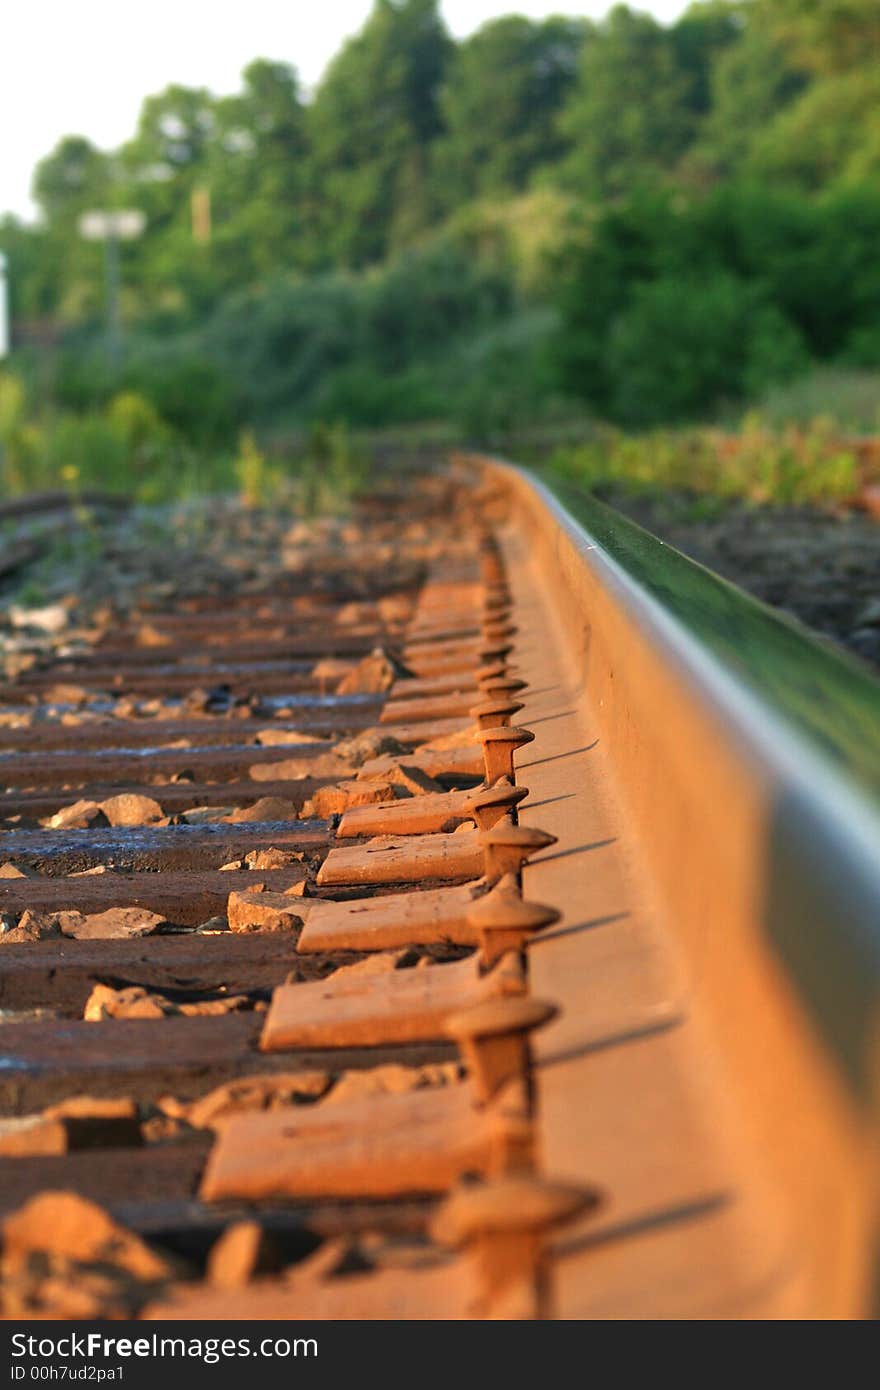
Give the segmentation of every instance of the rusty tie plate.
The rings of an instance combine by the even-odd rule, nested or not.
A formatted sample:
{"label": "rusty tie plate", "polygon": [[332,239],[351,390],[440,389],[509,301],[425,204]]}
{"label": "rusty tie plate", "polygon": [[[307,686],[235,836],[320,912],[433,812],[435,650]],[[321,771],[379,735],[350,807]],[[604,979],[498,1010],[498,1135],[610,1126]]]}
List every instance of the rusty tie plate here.
{"label": "rusty tie plate", "polygon": [[260,1040],[261,1051],[281,1051],[293,1048],[364,1047],[393,1043],[404,1044],[445,1037],[447,1020],[459,1010],[497,996],[520,994],[527,988],[519,956],[511,952],[489,972],[482,974],[477,956],[453,963],[363,976],[331,976],[326,980],[304,984],[282,985],[275,990]]}
{"label": "rusty tie plate", "polygon": [[401,1095],[389,1094],[339,1104],[292,1107],[230,1119],[212,1149],[200,1190],[205,1201],[320,1198],[387,1197],[446,1191],[466,1172],[491,1177],[529,1166],[531,1157],[531,1129],[523,1087],[513,1084],[489,1106],[478,1106],[471,1084],[463,1082],[445,1087],[430,1087]]}

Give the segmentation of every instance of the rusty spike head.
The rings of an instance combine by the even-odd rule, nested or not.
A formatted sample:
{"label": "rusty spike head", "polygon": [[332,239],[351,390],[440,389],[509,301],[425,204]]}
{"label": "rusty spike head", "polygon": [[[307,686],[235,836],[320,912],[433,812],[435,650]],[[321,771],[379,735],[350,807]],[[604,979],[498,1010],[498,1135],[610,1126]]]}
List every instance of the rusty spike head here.
{"label": "rusty spike head", "polygon": [[439,1243],[451,1248],[459,1248],[480,1235],[515,1231],[550,1230],[596,1208],[599,1199],[597,1192],[593,1189],[552,1182],[536,1174],[518,1173],[483,1183],[467,1182],[454,1189],[436,1212],[430,1226],[431,1237]]}
{"label": "rusty spike head", "polygon": [[506,585],[501,584],[486,590],[483,599],[483,607],[487,616],[505,613],[510,608],[512,601],[510,592]]}
{"label": "rusty spike head", "polygon": [[479,686],[485,681],[491,679],[504,679],[507,675],[507,663],[504,661],[497,661],[493,663],[488,663],[478,668],[474,678]]}
{"label": "rusty spike head", "polygon": [[489,643],[496,643],[512,637],[519,631],[516,624],[505,619],[492,617],[491,619],[484,619],[482,623],[482,635],[484,640]]}
{"label": "rusty spike head", "polygon": [[546,905],[525,901],[520,893],[516,878],[512,873],[502,877],[491,891],[475,901],[467,914],[467,925],[477,932],[480,942],[482,964],[488,968],[509,951],[519,951],[533,933],[557,921],[561,915],[557,909]]}
{"label": "rusty spike head", "polygon": [[477,789],[467,798],[466,811],[474,820],[479,831],[487,831],[496,825],[508,812],[528,795],[528,788],[516,786],[508,778],[502,778],[493,786]]}
{"label": "rusty spike head", "polygon": [[508,824],[503,821],[481,835],[485,859],[485,877],[494,884],[507,873],[518,874],[524,864],[532,855],[556,842],[556,836],[532,827]]}
{"label": "rusty spike head", "polygon": [[431,1221],[430,1234],[438,1244],[457,1249],[464,1248],[474,1253],[483,1297],[490,1308],[493,1299],[518,1283],[537,1286],[544,1241],[550,1232],[581,1216],[595,1211],[601,1202],[596,1190],[552,1182],[535,1174],[521,1173],[500,1177],[487,1183],[461,1183],[442,1204]]}
{"label": "rusty spike head", "polygon": [[495,726],[487,729],[482,727],[478,732],[478,739],[482,743],[484,755],[485,783],[491,785],[504,775],[513,780],[514,774],[513,756],[517,750],[534,740],[535,735],[531,731],[516,727]]}
{"label": "rusty spike head", "polygon": [[478,682],[483,693],[488,699],[502,699],[509,698],[521,691],[527,689],[528,683],[520,678],[502,673],[498,675],[485,677]]}
{"label": "rusty spike head", "polygon": [[548,1001],[523,995],[499,995],[447,1016],[444,1030],[458,1045],[473,1082],[476,1098],[479,1104],[487,1103],[510,1078],[525,1075],[528,1061],[528,1038],[532,1030],[549,1022],[558,1012],[556,1005]]}
{"label": "rusty spike head", "polygon": [[509,726],[512,717],[524,708],[523,703],[504,699],[484,701],[470,708],[468,713],[475,721],[480,730],[495,727]]}
{"label": "rusty spike head", "polygon": [[478,654],[481,664],[492,664],[506,661],[506,658],[513,652],[513,645],[509,642],[503,640],[497,643],[492,642],[482,647]]}

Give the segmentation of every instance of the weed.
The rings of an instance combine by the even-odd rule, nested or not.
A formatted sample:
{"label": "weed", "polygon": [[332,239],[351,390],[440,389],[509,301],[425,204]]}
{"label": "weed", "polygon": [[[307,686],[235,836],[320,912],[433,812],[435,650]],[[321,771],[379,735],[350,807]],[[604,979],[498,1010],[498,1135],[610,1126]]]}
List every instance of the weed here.
{"label": "weed", "polygon": [[716,515],[727,499],[738,498],[781,505],[832,503],[849,499],[858,488],[858,462],[854,451],[839,441],[836,426],[829,418],[816,418],[806,429],[790,426],[783,430],[773,429],[755,412],[747,415],[738,434],[725,435],[711,430],[655,431],[641,435],[629,435],[607,429],[585,444],[556,450],[550,461],[550,470],[565,480],[590,489],[615,484],[632,491],[647,490],[685,491],[694,494],[694,507],[701,517]]}
{"label": "weed", "polygon": [[249,429],[240,435],[238,455],[233,464],[233,470],[240,489],[243,505],[249,508],[263,507],[277,499],[281,490],[282,480],[281,470],[269,464],[264,453],[259,449],[254,435]]}

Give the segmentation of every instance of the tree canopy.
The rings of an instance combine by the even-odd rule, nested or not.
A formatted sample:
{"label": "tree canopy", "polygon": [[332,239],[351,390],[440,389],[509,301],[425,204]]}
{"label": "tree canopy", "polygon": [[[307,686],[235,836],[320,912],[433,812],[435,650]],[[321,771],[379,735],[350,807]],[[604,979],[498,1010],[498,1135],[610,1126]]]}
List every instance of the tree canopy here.
{"label": "tree canopy", "polygon": [[[105,152],[81,135],[67,134],[37,166],[32,184],[40,221],[0,220],[0,247],[9,258],[13,313],[21,336],[31,320],[62,334],[98,334],[104,297],[102,248],[78,237],[78,218],[89,208],[136,206],[147,216],[144,236],[122,246],[123,316],[130,331],[164,344],[148,370],[157,401],[173,357],[254,364],[253,402],[297,402],[358,400],[367,415],[398,407],[385,377],[367,390],[367,376],[407,372],[412,399],[435,400],[438,349],[507,379],[515,352],[535,380],[555,360],[559,387],[599,409],[645,419],[664,408],[689,412],[758,378],[794,371],[806,356],[880,363],[880,333],[869,319],[878,307],[872,255],[880,158],[880,8],[876,0],[699,0],[671,25],[619,3],[601,21],[504,15],[456,43],[446,29],[437,0],[376,0],[362,29],[343,44],[312,94],[303,92],[294,62],[254,60],[233,95],[176,85],[144,98],[136,128],[119,149]],[[678,336],[678,386],[664,388],[664,342],[670,322]],[[541,332],[554,339],[543,358],[536,345]],[[322,390],[337,370],[348,384]],[[280,377],[273,353],[287,358]]]}

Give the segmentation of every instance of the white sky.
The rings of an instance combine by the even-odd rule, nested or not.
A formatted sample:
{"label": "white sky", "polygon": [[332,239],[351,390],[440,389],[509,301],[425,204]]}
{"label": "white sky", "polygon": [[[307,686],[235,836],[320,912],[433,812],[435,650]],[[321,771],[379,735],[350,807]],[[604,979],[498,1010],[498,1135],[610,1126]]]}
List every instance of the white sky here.
{"label": "white sky", "polygon": [[[5,8],[0,35],[0,213],[11,210],[28,217],[34,211],[28,193],[34,165],[66,133],[84,134],[101,147],[115,147],[133,132],[142,99],[173,82],[229,93],[238,88],[241,69],[256,56],[293,62],[305,84],[312,86],[345,37],[359,29],[372,7],[372,0],[146,0],[22,0]],[[442,0],[442,10],[453,35],[464,36],[489,19],[512,11],[538,17],[553,13],[599,17],[610,8],[611,1],[521,0]],[[649,10],[663,20],[673,19],[687,7],[686,0],[630,0],[634,8]]]}

